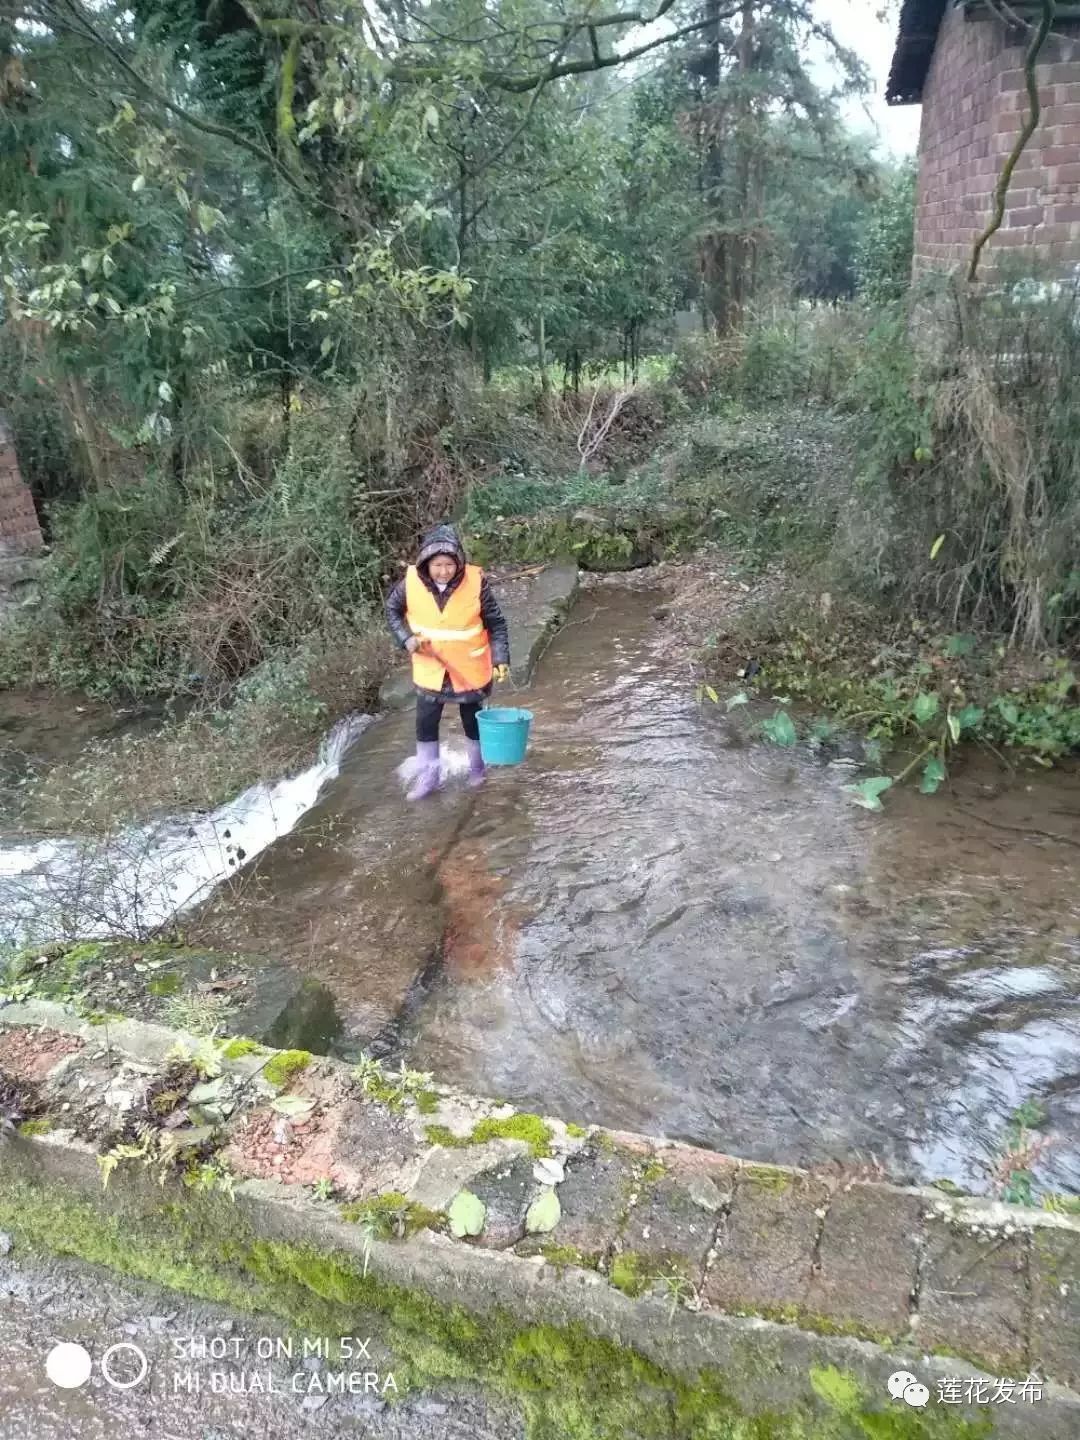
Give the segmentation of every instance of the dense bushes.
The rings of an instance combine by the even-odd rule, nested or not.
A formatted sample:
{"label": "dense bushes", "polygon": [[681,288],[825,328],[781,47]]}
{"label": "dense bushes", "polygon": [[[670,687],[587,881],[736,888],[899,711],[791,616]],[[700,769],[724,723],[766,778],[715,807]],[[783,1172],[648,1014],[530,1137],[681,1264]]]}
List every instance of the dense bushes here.
{"label": "dense bushes", "polygon": [[[834,456],[832,485],[805,489],[805,465],[798,461],[781,480],[773,506],[805,513],[816,535],[831,530],[828,567],[821,588],[842,584],[896,613],[921,613],[951,627],[978,627],[1033,649],[1080,637],[1080,303],[1075,288],[1010,284],[976,299],[945,291],[929,297],[912,322],[906,307],[776,311],[756,318],[736,337],[679,365],[677,371],[714,411],[737,399],[744,407],[769,409],[825,401],[846,418],[855,445],[850,456]],[[747,505],[760,508],[760,476],[751,463],[741,477]]]}

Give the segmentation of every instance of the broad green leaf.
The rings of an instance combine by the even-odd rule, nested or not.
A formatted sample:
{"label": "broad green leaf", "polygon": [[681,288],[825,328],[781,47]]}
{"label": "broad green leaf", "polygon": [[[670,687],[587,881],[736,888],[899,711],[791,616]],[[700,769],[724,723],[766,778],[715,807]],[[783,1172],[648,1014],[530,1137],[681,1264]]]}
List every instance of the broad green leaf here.
{"label": "broad green leaf", "polygon": [[545,1233],[553,1230],[561,1217],[561,1207],[555,1188],[545,1190],[530,1206],[526,1216],[526,1230],[530,1233]]}
{"label": "broad green leaf", "polygon": [[918,723],[925,724],[935,716],[939,707],[939,696],[935,693],[922,692],[916,696],[912,707],[914,717]]}
{"label": "broad green leaf", "polygon": [[167,404],[173,399],[173,392],[171,387],[168,382],[163,380],[158,387],[158,395],[162,402]]}
{"label": "broad green leaf", "polygon": [[997,707],[1002,718],[1008,726],[1013,726],[1017,725],[1019,718],[1019,710],[1017,706],[1011,702],[998,700]]}
{"label": "broad green leaf", "polygon": [[947,723],[949,734],[954,744],[959,740],[961,731],[961,726],[957,716],[950,712],[947,717]]}
{"label": "broad green leaf", "polygon": [[959,724],[961,731],[973,729],[979,725],[983,719],[985,712],[981,706],[967,705],[957,712],[956,718]]}
{"label": "broad green leaf", "polygon": [[439,114],[437,108],[433,105],[428,105],[425,109],[423,119],[424,127],[428,133],[434,134],[438,130],[439,124]]}
{"label": "broad green leaf", "polygon": [[136,176],[132,182],[131,189],[133,193],[140,193],[145,187],[147,182],[145,175],[140,174]]}
{"label": "broad green leaf", "polygon": [[934,561],[941,549],[946,537],[944,533],[937,537],[932,546],[930,552],[930,559]]}
{"label": "broad green leaf", "polygon": [[276,1097],[271,1103],[271,1108],[291,1119],[303,1118],[311,1112],[314,1107],[314,1102],[293,1094],[286,1094]]}
{"label": "broad green leaf", "polygon": [[467,1190],[462,1190],[457,1195],[449,1207],[448,1216],[451,1232],[457,1238],[479,1235],[483,1228],[486,1212],[486,1208],[476,1195]]}
{"label": "broad green leaf", "polygon": [[710,685],[705,685],[704,689],[707,696],[714,704],[718,703],[718,695],[715,689]]}
{"label": "broad green leaf", "polygon": [[97,270],[100,262],[100,258],[97,254],[91,253],[87,253],[82,258],[80,264],[88,280],[93,277]]}
{"label": "broad green leaf", "polygon": [[922,774],[919,788],[923,794],[934,794],[946,777],[946,771],[943,761],[937,756],[933,756],[927,762]]}
{"label": "broad green leaf", "polygon": [[869,777],[863,781],[843,786],[843,790],[849,794],[855,803],[871,811],[879,811],[883,809],[879,796],[893,784],[893,777],[885,776]]}
{"label": "broad green leaf", "polygon": [[789,747],[795,744],[797,740],[797,734],[790,715],[783,711],[777,711],[774,715],[762,722],[762,730],[768,739],[780,746]]}
{"label": "broad green leaf", "polygon": [[745,705],[749,703],[749,698],[745,691],[741,691],[728,698],[726,705],[727,710],[730,711],[736,707]]}
{"label": "broad green leaf", "polygon": [[320,354],[325,356],[329,354],[333,347],[333,341],[330,336],[326,336],[322,341],[320,347]]}
{"label": "broad green leaf", "polygon": [[105,278],[110,278],[115,271],[115,263],[110,254],[106,252],[103,254],[101,262],[101,270]]}
{"label": "broad green leaf", "polygon": [[196,208],[196,215],[200,230],[205,234],[209,234],[213,229],[219,217],[219,212],[213,208],[203,203],[199,203]]}

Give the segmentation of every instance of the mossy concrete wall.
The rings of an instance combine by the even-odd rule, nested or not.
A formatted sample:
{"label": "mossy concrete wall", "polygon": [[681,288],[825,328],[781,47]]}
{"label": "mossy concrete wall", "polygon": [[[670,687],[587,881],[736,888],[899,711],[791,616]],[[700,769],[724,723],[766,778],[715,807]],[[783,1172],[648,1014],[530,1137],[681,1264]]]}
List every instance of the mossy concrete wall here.
{"label": "mossy concrete wall", "polygon": [[[99,1159],[136,1116],[149,1116],[177,1046],[208,1063],[206,1042],[130,1021],[103,1031],[57,1006],[34,1002],[0,1008],[0,1075],[34,1117],[0,1141],[0,1226],[27,1241],[226,1302],[276,1311],[298,1325],[346,1335],[365,1316],[394,1350],[396,1368],[420,1381],[469,1374],[524,1400],[535,1436],[667,1435],[745,1440],[879,1440],[1010,1435],[1074,1440],[1080,1429],[1080,1228],[1074,1218],[836,1176],[757,1165],[694,1148],[534,1115],[372,1068],[354,1075],[335,1062],[235,1042],[214,1046],[214,1096],[194,1088],[169,1121],[179,1146],[197,1150],[201,1164],[158,1171],[136,1158],[118,1163],[103,1190]],[[1031,1371],[1044,1378],[1041,1400],[980,1406],[938,1403],[938,1380],[989,1375],[1023,1380]],[[887,1377],[900,1368],[918,1375],[933,1397],[921,1412],[888,1396]],[[464,1190],[484,1206],[478,1234],[454,1239],[447,1218]],[[313,1156],[326,1168],[324,1185],[281,1183]],[[559,1199],[553,1229],[530,1224],[538,1199]],[[307,1108],[292,1119],[273,1103],[283,1090]],[[277,1115],[275,1140],[253,1144],[268,1115]],[[198,1102],[225,1105],[208,1126]],[[232,1172],[235,1194],[222,1193],[220,1177]]]}

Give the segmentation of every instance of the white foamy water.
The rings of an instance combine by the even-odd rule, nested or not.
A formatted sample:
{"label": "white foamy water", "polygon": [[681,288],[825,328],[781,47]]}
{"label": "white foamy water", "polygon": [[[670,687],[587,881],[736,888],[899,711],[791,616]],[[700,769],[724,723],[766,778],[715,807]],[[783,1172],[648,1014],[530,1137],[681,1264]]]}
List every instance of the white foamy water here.
{"label": "white foamy water", "polygon": [[146,937],[209,896],[222,881],[239,872],[275,840],[291,831],[339,772],[344,755],[372,721],[370,716],[349,716],[336,724],[323,742],[316,762],[302,772],[275,782],[257,784],[208,815],[175,816],[95,841],[73,839],[35,841],[0,849],[0,942],[22,944],[69,938]]}

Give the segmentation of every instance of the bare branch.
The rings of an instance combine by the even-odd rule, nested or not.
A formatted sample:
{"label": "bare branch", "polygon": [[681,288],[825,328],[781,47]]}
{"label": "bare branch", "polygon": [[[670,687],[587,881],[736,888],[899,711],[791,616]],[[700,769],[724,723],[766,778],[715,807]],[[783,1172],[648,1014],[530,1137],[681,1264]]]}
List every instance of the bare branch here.
{"label": "bare branch", "polygon": [[1050,31],[1056,9],[1055,0],[1042,0],[1041,20],[1031,39],[1025,56],[1024,73],[1030,111],[1000,174],[994,196],[994,207],[990,222],[974,244],[967,277],[969,285],[975,283],[982,253],[986,245],[1003,223],[1008,190],[1015,167],[1039,123],[1041,108],[1036,73],[1037,59]]}

